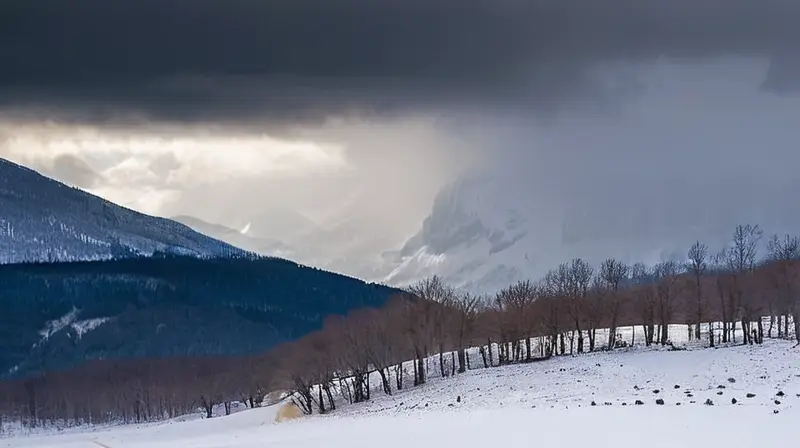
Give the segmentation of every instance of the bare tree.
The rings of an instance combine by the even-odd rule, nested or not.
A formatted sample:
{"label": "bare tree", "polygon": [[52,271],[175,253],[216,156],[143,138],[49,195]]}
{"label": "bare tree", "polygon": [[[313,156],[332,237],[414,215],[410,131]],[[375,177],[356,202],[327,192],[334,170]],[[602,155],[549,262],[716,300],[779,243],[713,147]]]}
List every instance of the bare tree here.
{"label": "bare tree", "polygon": [[679,264],[671,260],[659,262],[652,270],[655,282],[656,298],[656,309],[659,320],[660,331],[659,340],[660,344],[667,345],[669,338],[669,326],[672,321],[674,309],[674,303],[678,293],[677,289],[680,272]]}
{"label": "bare tree", "polygon": [[[694,337],[699,341],[701,338],[701,325],[705,318],[704,313],[705,301],[704,292],[702,288],[702,280],[708,269],[708,260],[709,254],[708,247],[699,241],[696,241],[691,247],[688,252],[688,261],[685,269],[692,275],[694,291],[694,321],[695,325],[694,332]],[[713,335],[713,331],[709,331],[710,345],[714,347]],[[709,323],[709,328],[711,327],[711,323]]]}
{"label": "bare tree", "polygon": [[[789,321],[791,315],[795,328],[795,338],[800,344],[800,305],[798,301],[798,267],[800,263],[800,238],[786,234],[782,239],[775,234],[768,243],[768,259],[770,263],[768,267],[768,274],[772,280],[777,293],[777,304],[780,309],[778,322],[779,336],[789,336]],[[771,319],[770,332],[771,337],[773,312],[770,312]],[[780,315],[783,315],[782,322]]]}
{"label": "bare tree", "polygon": [[566,297],[568,304],[568,312],[573,322],[575,333],[578,339],[577,344],[577,352],[581,354],[584,350],[584,338],[583,329],[585,304],[589,291],[594,273],[594,269],[585,261],[579,258],[575,258],[570,264],[565,263],[559,266],[556,271],[556,275],[559,284],[563,283],[566,278]]}
{"label": "bare tree", "polygon": [[654,279],[654,274],[652,269],[642,263],[636,263],[632,266],[631,273],[631,279],[635,289],[635,307],[639,315],[642,319],[645,335],[645,342],[646,346],[651,346],[654,340],[655,328],[656,302],[656,296],[653,285]]}
{"label": "bare tree", "polygon": [[498,292],[496,299],[498,305],[504,314],[504,320],[509,337],[507,342],[511,344],[509,352],[514,361],[520,361],[522,348],[519,342],[524,341],[526,354],[525,359],[531,362],[532,356],[531,340],[537,325],[533,305],[537,297],[536,287],[529,281],[521,281]]}
{"label": "bare tree", "polygon": [[622,296],[620,288],[627,277],[629,272],[629,267],[621,261],[611,258],[602,261],[598,278],[606,296],[606,308],[609,319],[609,330],[607,346],[608,350],[613,350],[616,345],[616,338],[617,328],[622,306]]}
{"label": "bare tree", "polygon": [[[726,252],[726,262],[732,277],[731,297],[734,307],[740,311],[744,345],[754,343],[751,333],[751,324],[754,318],[754,299],[752,295],[752,282],[757,260],[758,245],[763,233],[758,225],[748,224],[740,224],[735,227],[731,246]],[[759,336],[756,342],[760,342],[763,331],[760,316],[758,320]]]}
{"label": "bare tree", "polygon": [[433,276],[422,280],[413,285],[408,288],[408,292],[422,300],[438,304],[438,306],[430,305],[429,310],[432,314],[431,321],[434,338],[438,347],[440,372],[442,377],[448,376],[445,367],[444,356],[449,334],[447,330],[450,325],[449,319],[453,316],[447,312],[454,304],[457,296],[455,290],[451,287],[445,284],[441,278],[437,276]]}
{"label": "bare tree", "polygon": [[467,349],[468,342],[471,342],[471,337],[475,327],[477,316],[477,312],[479,301],[479,297],[469,293],[465,293],[458,296],[454,304],[456,315],[455,335],[454,339],[458,350],[458,373],[465,373],[468,366]]}

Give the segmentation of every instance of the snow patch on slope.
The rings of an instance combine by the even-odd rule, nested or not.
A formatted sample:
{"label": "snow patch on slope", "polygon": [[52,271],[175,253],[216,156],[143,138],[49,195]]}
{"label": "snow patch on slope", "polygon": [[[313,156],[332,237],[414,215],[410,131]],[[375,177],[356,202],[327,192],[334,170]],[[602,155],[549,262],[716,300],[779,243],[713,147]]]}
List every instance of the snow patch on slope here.
{"label": "snow patch on slope", "polygon": [[71,325],[76,321],[79,311],[78,309],[73,307],[73,309],[62,317],[47,322],[44,328],[39,332],[43,339],[38,343],[40,344],[45,341],[50,337]]}
{"label": "snow patch on slope", "polygon": [[71,325],[76,334],[76,337],[79,339],[84,335],[92,331],[110,320],[110,318],[105,317],[103,318],[97,318],[74,322]]}

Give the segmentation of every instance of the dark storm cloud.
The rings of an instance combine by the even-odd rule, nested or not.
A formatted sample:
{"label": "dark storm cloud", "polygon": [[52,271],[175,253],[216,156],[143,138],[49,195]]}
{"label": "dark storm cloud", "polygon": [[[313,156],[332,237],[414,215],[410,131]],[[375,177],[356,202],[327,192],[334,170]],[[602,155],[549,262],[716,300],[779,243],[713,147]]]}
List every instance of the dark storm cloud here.
{"label": "dark storm cloud", "polygon": [[96,121],[143,115],[146,119],[185,121],[239,121],[253,117],[282,122],[318,121],[332,115],[438,111],[447,108],[509,106],[546,110],[565,100],[600,94],[587,77],[587,70],[600,62],[644,62],[662,56],[693,58],[736,55],[771,58],[772,66],[763,87],[779,90],[793,89],[798,66],[791,58],[800,36],[800,3],[791,0],[214,0],[4,0],[0,8],[0,107],[22,118],[48,113],[51,117]]}

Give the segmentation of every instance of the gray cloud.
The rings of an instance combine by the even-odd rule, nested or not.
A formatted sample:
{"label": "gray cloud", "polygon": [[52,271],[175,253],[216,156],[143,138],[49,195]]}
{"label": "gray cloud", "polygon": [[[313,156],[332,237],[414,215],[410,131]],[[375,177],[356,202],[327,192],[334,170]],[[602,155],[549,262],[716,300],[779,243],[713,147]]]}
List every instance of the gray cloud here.
{"label": "gray cloud", "polygon": [[81,121],[120,120],[242,122],[257,119],[279,124],[318,123],[331,116],[379,116],[481,107],[546,112],[571,99],[607,99],[589,74],[592,68],[602,63],[652,61],[661,56],[694,59],[733,55],[769,58],[772,64],[763,87],[781,90],[794,89],[797,70],[792,49],[800,39],[800,4],[791,0],[486,0],[281,0],[263,1],[241,0],[87,0],[68,4],[59,0],[8,0],[3,3],[0,50],[4,68],[0,73],[0,107],[22,118],[46,116]]}
{"label": "gray cloud", "polygon": [[[30,166],[48,176],[56,179],[69,185],[85,189],[92,189],[101,184],[105,181],[104,176],[93,169],[79,156],[71,154],[59,154],[51,158],[32,159],[27,162]],[[3,156],[2,151],[0,151],[0,156]]]}

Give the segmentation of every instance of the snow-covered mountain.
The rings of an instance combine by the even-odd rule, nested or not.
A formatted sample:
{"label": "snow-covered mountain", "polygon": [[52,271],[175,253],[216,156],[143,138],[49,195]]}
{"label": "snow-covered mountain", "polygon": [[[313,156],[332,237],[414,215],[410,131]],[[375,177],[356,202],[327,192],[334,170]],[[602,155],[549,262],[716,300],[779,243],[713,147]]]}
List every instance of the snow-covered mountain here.
{"label": "snow-covered mountain", "polygon": [[682,199],[670,199],[665,191],[670,189],[660,184],[640,186],[637,191],[641,200],[628,199],[621,195],[611,195],[606,199],[592,198],[554,186],[538,185],[523,176],[469,175],[461,178],[440,192],[429,215],[422,224],[421,228],[400,250],[386,253],[386,269],[390,271],[383,281],[393,285],[405,285],[425,276],[440,275],[451,284],[478,292],[493,292],[518,280],[540,278],[559,263],[579,256],[596,265],[609,256],[631,263],[640,261],[651,263],[667,258],[681,258],[693,241],[700,239],[714,246],[722,243],[738,220],[731,212],[708,202],[694,209]]}
{"label": "snow-covered mountain", "polygon": [[61,261],[106,259],[129,254],[151,254],[158,251],[204,256],[218,256],[244,253],[241,249],[199,233],[182,224],[167,219],[148,216],[116,205],[98,197],[48,178],[32,170],[0,158],[0,263],[40,261]]}

